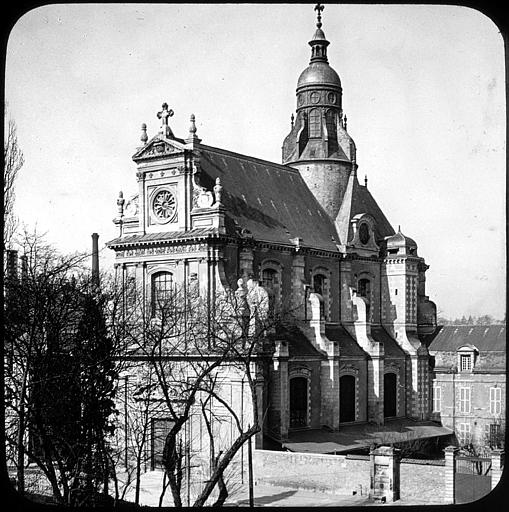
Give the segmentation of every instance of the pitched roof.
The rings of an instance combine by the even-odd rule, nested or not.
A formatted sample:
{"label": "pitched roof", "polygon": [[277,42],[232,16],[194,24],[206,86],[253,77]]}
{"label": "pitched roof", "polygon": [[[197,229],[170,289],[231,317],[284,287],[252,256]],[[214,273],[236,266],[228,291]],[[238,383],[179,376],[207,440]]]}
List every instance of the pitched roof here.
{"label": "pitched roof", "polygon": [[467,345],[472,345],[481,351],[506,351],[506,330],[505,325],[493,325],[489,326],[477,325],[473,326],[445,326],[438,328],[435,337],[428,347],[430,351],[455,351],[461,347]]}
{"label": "pitched roof", "polygon": [[318,351],[299,328],[289,325],[291,326],[278,326],[277,336],[288,341],[289,358],[301,356],[324,357],[322,353]]}
{"label": "pitched roof", "polygon": [[384,347],[384,352],[385,356],[392,357],[405,357],[405,353],[395,340],[391,337],[383,327],[371,327],[371,333],[372,337],[376,340],[383,343]]}
{"label": "pitched roof", "polygon": [[371,215],[376,220],[375,231],[375,240],[381,240],[396,233],[371,194],[367,187],[360,184],[356,175],[351,174],[337,219],[336,224],[342,244],[347,244],[353,236],[353,230],[351,220],[355,215],[366,213]]}
{"label": "pitched roof", "polygon": [[220,177],[224,188],[223,199],[226,209],[226,215],[233,224],[250,231],[256,240],[292,245],[291,238],[302,238],[302,246],[337,252],[338,238],[334,224],[319,204],[296,169],[290,167],[200,144],[200,164],[202,172],[200,178],[203,186],[211,190],[216,178]]}
{"label": "pitched roof", "polygon": [[334,326],[325,326],[325,334],[329,340],[338,342],[340,355],[356,356],[361,358],[365,358],[366,354],[362,348],[357,343],[354,339],[346,330],[343,326],[338,325]]}

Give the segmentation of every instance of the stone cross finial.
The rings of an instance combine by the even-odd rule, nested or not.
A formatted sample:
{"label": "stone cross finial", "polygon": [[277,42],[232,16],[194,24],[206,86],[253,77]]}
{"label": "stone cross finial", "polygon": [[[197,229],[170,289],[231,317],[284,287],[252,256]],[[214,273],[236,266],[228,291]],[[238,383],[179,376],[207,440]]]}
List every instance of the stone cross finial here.
{"label": "stone cross finial", "polygon": [[317,11],[317,27],[320,28],[321,28],[322,25],[321,20],[321,13],[324,9],[324,6],[321,4],[319,3],[318,2],[314,8],[315,11]]}
{"label": "stone cross finial", "polygon": [[161,133],[166,136],[168,133],[169,128],[168,123],[168,118],[173,116],[174,114],[173,110],[172,109],[168,109],[168,105],[167,103],[163,103],[162,107],[162,111],[158,112],[157,115],[158,118],[161,119],[162,124],[161,127]]}
{"label": "stone cross finial", "polygon": [[366,174],[364,180],[365,184],[365,187],[367,187],[368,183],[368,179]]}
{"label": "stone cross finial", "polygon": [[141,128],[141,135],[140,139],[143,145],[146,145],[148,139],[147,132],[147,125],[144,123],[142,123]]}

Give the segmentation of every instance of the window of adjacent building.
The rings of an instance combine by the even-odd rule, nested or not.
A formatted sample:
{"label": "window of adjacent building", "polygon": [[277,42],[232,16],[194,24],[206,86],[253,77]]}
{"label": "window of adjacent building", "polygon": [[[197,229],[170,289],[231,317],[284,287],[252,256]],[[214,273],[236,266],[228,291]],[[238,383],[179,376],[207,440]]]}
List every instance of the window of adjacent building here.
{"label": "window of adjacent building", "polygon": [[460,354],[460,371],[471,371],[472,369],[472,355],[470,354]]}
{"label": "window of adjacent building", "polygon": [[152,276],[152,314],[155,315],[157,311],[168,306],[171,302],[174,290],[173,283],[173,275],[169,272],[158,272]]}
{"label": "window of adjacent building", "polygon": [[433,386],[433,412],[441,412],[441,387],[437,386]]}
{"label": "window of adjacent building", "polygon": [[501,388],[497,387],[491,387],[489,396],[490,400],[490,414],[497,415],[501,414],[501,402],[502,398],[501,393]]}
{"label": "window of adjacent building", "polygon": [[459,412],[462,413],[470,413],[471,405],[471,391],[470,387],[461,387],[463,388],[459,388]]}
{"label": "window of adjacent building", "polygon": [[500,448],[504,439],[504,435],[500,424],[489,424],[489,444],[491,448]]}
{"label": "window of adjacent building", "polygon": [[163,454],[165,441],[168,434],[175,423],[169,419],[161,418],[152,418],[151,425],[151,453],[152,457],[151,463],[152,469],[161,466],[163,461]]}
{"label": "window of adjacent building", "polygon": [[459,442],[462,444],[466,444],[470,442],[471,440],[471,427],[469,423],[459,423],[458,426],[458,432]]}
{"label": "window of adjacent building", "polygon": [[317,109],[312,109],[309,114],[309,137],[321,137],[321,126],[320,111]]}

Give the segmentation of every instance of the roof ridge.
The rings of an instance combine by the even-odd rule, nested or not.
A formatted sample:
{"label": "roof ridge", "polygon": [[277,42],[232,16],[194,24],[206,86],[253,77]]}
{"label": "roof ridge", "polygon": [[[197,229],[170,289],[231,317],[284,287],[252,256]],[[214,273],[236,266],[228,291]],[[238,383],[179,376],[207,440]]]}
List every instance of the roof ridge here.
{"label": "roof ridge", "polygon": [[253,161],[257,161],[261,163],[268,164],[272,166],[277,167],[282,170],[288,171],[294,174],[298,174],[300,176],[298,169],[289,166],[284,164],[281,164],[267,160],[257,157],[243,154],[221,148],[216,147],[203,144],[199,144],[199,149],[203,149],[210,150],[213,152],[224,153],[230,156],[239,157],[245,158]]}

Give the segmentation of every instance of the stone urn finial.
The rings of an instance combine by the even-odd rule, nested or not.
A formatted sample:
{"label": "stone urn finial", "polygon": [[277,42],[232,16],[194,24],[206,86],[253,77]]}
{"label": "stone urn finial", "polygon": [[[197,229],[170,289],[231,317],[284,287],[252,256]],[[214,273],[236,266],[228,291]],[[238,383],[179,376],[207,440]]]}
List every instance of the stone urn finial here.
{"label": "stone urn finial", "polygon": [[220,177],[217,177],[216,180],[214,188],[213,188],[215,199],[216,204],[218,205],[222,204],[221,201],[222,196],[223,188]]}

